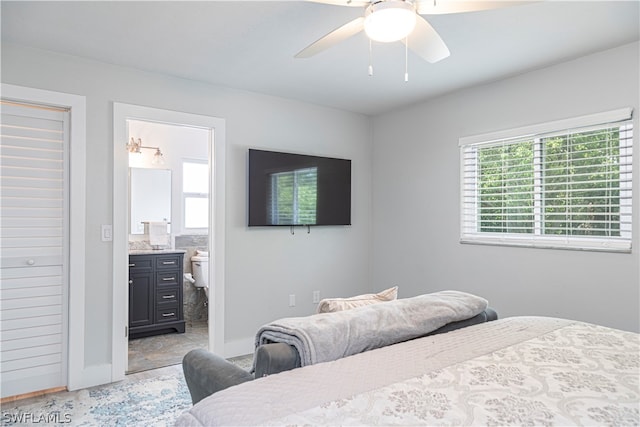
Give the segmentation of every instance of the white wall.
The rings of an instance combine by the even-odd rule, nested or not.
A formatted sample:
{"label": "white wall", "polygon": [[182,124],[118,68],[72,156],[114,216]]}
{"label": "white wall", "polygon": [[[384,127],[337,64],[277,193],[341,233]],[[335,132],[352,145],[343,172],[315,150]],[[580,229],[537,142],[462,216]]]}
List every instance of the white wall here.
{"label": "white wall", "polygon": [[[322,296],[343,296],[379,290],[398,283],[401,298],[441,289],[460,289],[486,296],[501,315],[538,314],[575,318],[638,331],[640,265],[639,256],[640,168],[637,160],[634,170],[634,254],[618,254],[462,245],[458,243],[458,137],[471,135],[628,106],[635,107],[636,142],[634,156],[638,161],[638,43],[484,86],[466,90],[372,120],[361,115],[129,69],[4,43],[2,47],[2,82],[82,95],[87,99],[87,196],[85,367],[111,364],[111,318],[112,244],[100,242],[100,224],[112,224],[113,189],[112,110],[113,101],[218,117],[226,119],[227,161],[225,341],[231,345],[251,339],[259,325],[278,317],[310,314],[316,308],[311,302],[312,290],[320,290]],[[246,224],[246,165],[249,146],[353,159],[352,227],[313,228],[310,235],[300,228],[293,237],[287,229],[247,229]],[[298,306],[288,308],[288,294],[296,293]]]}
{"label": "white wall", "polygon": [[[313,313],[312,290],[320,290],[322,296],[337,295],[343,296],[371,291],[370,261],[371,233],[371,123],[369,117],[313,105],[129,69],[64,55],[2,43],[2,82],[83,95],[87,101],[87,175],[87,201],[85,362],[87,366],[108,366],[111,362],[111,340],[112,248],[110,243],[100,242],[100,224],[112,224],[113,165],[112,122],[113,101],[218,117],[226,120],[227,161],[226,192],[226,262],[225,341],[230,342],[251,340],[260,325],[279,317]],[[246,225],[246,162],[248,147],[300,152],[352,159],[353,176],[352,227],[315,227],[308,235],[300,229],[292,236],[288,228],[248,229]],[[297,294],[298,305],[288,308],[288,294]]]}
{"label": "white wall", "polygon": [[[461,91],[403,110],[374,118],[373,199],[374,253],[372,258],[374,285],[380,287],[396,282],[402,297],[444,289],[457,289],[485,296],[502,317],[516,315],[552,315],[582,320],[635,331],[639,331],[640,277],[639,243],[640,229],[640,151],[638,147],[639,81],[639,44],[636,43],[493,83]],[[634,205],[633,254],[624,254],[467,245],[459,244],[459,159],[458,138],[629,106],[634,108],[635,125]]]}

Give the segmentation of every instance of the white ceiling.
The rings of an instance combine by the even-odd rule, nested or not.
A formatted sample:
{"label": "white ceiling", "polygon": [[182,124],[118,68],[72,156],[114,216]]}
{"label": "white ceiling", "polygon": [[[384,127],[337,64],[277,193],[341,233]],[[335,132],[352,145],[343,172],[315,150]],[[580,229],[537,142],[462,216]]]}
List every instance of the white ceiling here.
{"label": "white ceiling", "polygon": [[368,76],[368,43],[364,34],[359,34],[310,59],[293,59],[294,54],[325,34],[362,14],[363,9],[299,1],[104,1],[39,2],[2,0],[1,5],[2,40],[140,69],[368,114],[378,114],[462,88],[496,80],[635,41],[640,38],[640,1],[542,1],[489,11],[426,17],[449,47],[452,56],[432,65],[410,52],[408,57],[409,81],[404,81],[405,48],[400,42],[373,45],[374,76]]}

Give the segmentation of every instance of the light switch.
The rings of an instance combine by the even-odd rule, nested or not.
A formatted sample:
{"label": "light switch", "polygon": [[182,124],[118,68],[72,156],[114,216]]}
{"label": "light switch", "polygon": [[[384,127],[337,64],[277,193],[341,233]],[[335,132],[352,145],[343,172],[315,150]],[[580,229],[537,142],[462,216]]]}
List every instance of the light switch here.
{"label": "light switch", "polygon": [[101,228],[101,240],[104,242],[112,241],[113,239],[112,229],[112,225],[102,225]]}

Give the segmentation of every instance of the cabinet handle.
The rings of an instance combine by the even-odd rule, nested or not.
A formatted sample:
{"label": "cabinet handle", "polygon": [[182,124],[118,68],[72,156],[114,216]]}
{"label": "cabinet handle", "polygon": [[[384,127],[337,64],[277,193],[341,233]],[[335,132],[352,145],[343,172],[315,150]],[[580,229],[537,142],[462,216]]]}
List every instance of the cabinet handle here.
{"label": "cabinet handle", "polygon": [[136,264],[134,263],[129,263],[129,265],[127,266],[131,267],[135,267]]}
{"label": "cabinet handle", "polygon": [[175,295],[163,295],[162,298],[165,299],[174,299],[175,297]]}
{"label": "cabinet handle", "polygon": [[133,285],[133,280],[129,280],[129,285]]}
{"label": "cabinet handle", "polygon": [[162,316],[165,317],[171,317],[175,316],[175,313],[173,312],[169,313],[163,313]]}
{"label": "cabinet handle", "polygon": [[177,262],[173,261],[163,261],[162,264],[165,265],[173,265]]}
{"label": "cabinet handle", "polygon": [[173,277],[165,277],[161,279],[164,281],[173,281],[177,280],[175,278],[175,276],[171,276]]}

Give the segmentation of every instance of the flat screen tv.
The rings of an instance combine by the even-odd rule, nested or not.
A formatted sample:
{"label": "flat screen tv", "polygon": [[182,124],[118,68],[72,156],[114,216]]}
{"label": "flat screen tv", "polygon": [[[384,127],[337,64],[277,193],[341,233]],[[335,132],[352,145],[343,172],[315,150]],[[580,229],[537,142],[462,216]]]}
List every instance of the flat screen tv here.
{"label": "flat screen tv", "polygon": [[279,152],[249,149],[248,198],[248,226],[286,226],[351,225],[351,160]]}

